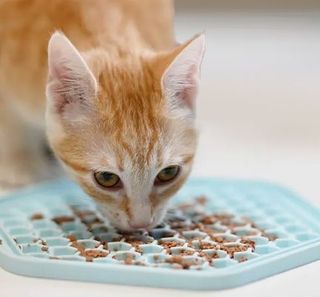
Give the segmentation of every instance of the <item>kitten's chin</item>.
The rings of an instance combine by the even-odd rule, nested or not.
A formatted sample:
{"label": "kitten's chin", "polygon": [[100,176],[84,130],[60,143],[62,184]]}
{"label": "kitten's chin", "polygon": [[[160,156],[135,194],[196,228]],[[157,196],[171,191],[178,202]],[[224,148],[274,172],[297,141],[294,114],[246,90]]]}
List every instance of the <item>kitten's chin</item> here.
{"label": "kitten's chin", "polygon": [[139,230],[144,230],[149,231],[151,230],[162,223],[166,214],[167,210],[167,206],[163,205],[156,210],[150,223],[151,224],[143,225],[145,226],[136,225],[136,226],[131,222],[130,221],[128,217],[124,216],[124,214],[119,214],[119,212],[111,210],[107,207],[109,206],[102,203],[99,203],[100,207],[100,210],[103,215],[108,221],[111,226],[123,232],[133,232]]}
{"label": "kitten's chin", "polygon": [[127,220],[124,222],[122,222],[116,219],[106,216],[106,217],[108,220],[110,225],[115,228],[123,232],[133,232],[142,230],[146,231],[150,231],[156,227],[157,226],[161,224],[165,215],[165,211],[164,214],[158,214],[156,219],[154,219],[152,223],[146,226],[131,226],[129,222]]}
{"label": "kitten's chin", "polygon": [[120,222],[115,222],[109,221],[111,225],[112,226],[118,230],[122,232],[129,232],[127,233],[138,231],[150,231],[155,227],[159,224],[151,224],[147,226],[139,226],[135,227],[129,226],[131,225],[127,223],[123,224],[119,223]]}

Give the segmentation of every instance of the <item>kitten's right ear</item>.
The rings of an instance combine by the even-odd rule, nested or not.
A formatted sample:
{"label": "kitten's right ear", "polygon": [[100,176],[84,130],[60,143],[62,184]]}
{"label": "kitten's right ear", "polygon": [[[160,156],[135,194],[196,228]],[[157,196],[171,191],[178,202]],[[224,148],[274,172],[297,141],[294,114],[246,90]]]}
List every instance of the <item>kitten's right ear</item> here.
{"label": "kitten's right ear", "polygon": [[49,75],[46,92],[47,98],[48,110],[58,114],[67,120],[77,120],[77,117],[81,116],[91,108],[91,102],[97,91],[97,82],[89,68],[79,52],[68,39],[61,33],[57,32],[52,35],[48,45],[48,69]]}
{"label": "kitten's right ear", "polygon": [[171,51],[159,56],[157,61],[156,59],[156,68],[155,70],[158,76],[161,75],[161,87],[168,103],[169,110],[174,111],[183,111],[192,116],[194,115],[195,104],[200,76],[200,69],[205,50],[205,38],[204,34],[200,34],[183,44],[179,45]]}

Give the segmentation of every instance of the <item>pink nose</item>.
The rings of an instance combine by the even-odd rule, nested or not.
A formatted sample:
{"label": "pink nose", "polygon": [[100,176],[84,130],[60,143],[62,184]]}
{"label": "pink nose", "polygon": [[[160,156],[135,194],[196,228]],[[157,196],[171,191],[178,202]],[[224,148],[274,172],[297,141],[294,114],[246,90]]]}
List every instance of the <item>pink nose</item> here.
{"label": "pink nose", "polygon": [[149,227],[150,225],[151,224],[143,223],[129,223],[130,227],[131,227],[135,229],[145,229]]}

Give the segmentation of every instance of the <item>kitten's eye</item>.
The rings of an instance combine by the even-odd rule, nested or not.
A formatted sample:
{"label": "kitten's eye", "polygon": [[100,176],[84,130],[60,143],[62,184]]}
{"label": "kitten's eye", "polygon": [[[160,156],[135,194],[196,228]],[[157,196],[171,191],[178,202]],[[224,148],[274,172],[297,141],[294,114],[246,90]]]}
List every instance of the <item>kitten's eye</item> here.
{"label": "kitten's eye", "polygon": [[178,176],[180,169],[180,167],[176,165],[171,166],[167,167],[160,171],[156,178],[155,182],[156,184],[160,184],[169,182],[173,180]]}
{"label": "kitten's eye", "polygon": [[100,171],[102,172],[95,172],[94,175],[96,182],[103,187],[108,188],[113,188],[119,186],[120,182],[120,180],[119,176],[113,173],[105,171]]}

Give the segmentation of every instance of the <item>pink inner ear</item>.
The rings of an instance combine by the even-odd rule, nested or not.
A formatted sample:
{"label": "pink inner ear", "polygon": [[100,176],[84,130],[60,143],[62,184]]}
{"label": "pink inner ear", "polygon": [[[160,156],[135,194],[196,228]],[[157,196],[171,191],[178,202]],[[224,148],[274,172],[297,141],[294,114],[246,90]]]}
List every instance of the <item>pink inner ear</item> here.
{"label": "pink inner ear", "polygon": [[200,67],[204,52],[205,43],[203,35],[200,35],[185,46],[183,49],[175,58],[164,73],[162,79],[163,88],[171,108],[180,108],[187,107],[192,112],[194,111],[195,103],[198,87],[200,71]]}
{"label": "pink inner ear", "polygon": [[96,80],[79,52],[65,36],[59,33],[54,33],[49,42],[48,52],[49,68],[49,78],[47,88],[47,93],[49,104],[49,106],[53,107],[54,112],[61,113],[69,113],[65,116],[72,116],[77,117],[77,113],[86,112],[96,92]]}
{"label": "pink inner ear", "polygon": [[166,74],[163,81],[163,85],[167,97],[171,106],[183,108],[186,107],[192,111],[194,110],[195,104],[195,99],[197,94],[198,86],[198,79],[199,71],[198,66],[193,64],[188,66],[184,65],[183,69],[179,69],[179,67],[174,67],[177,65],[171,65],[173,66]]}
{"label": "pink inner ear", "polygon": [[178,92],[177,92],[175,96],[177,100],[181,100],[183,104],[184,104],[189,108],[192,110],[194,109],[194,99],[196,95],[196,87],[188,87],[190,88],[186,88]]}
{"label": "pink inner ear", "polygon": [[194,109],[194,104],[197,93],[198,87],[197,70],[195,65],[191,65],[188,73],[185,78],[185,85],[182,84],[182,85],[181,89],[176,92],[176,96],[175,96],[177,100],[181,100],[186,106],[192,110]]}
{"label": "pink inner ear", "polygon": [[64,89],[62,85],[62,82],[58,80],[59,81],[56,80],[48,84],[48,90],[50,95],[53,100],[53,102],[54,110],[58,113],[63,113],[65,109],[66,105],[70,104],[71,102],[72,101],[68,99],[68,97],[67,93],[64,92]]}

